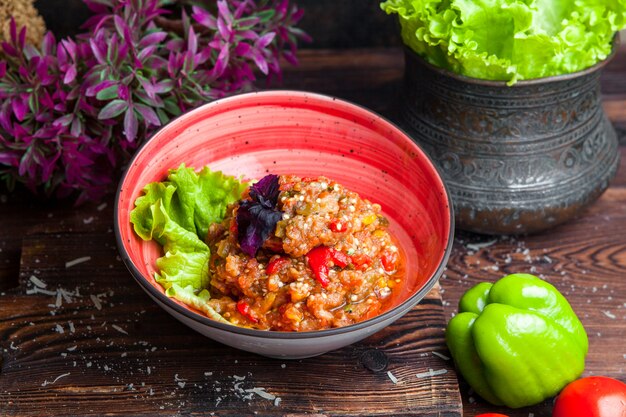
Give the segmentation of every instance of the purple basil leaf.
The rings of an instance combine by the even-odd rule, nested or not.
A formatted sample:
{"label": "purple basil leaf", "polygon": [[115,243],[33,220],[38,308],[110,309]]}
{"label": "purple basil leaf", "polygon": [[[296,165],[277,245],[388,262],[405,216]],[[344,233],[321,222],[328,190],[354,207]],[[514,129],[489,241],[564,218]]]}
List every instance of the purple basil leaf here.
{"label": "purple basil leaf", "polygon": [[0,61],[0,79],[5,77],[7,68],[7,62],[3,61]]}
{"label": "purple basil leaf", "polygon": [[243,252],[253,257],[264,242],[275,229],[277,223],[282,217],[282,213],[276,207],[280,191],[279,186],[279,176],[271,174],[264,177],[259,181],[250,187],[249,193],[251,200],[245,200],[241,202],[237,213],[238,241]]}
{"label": "purple basil leaf", "polygon": [[257,201],[265,207],[268,208],[275,208],[277,204],[280,191],[279,186],[279,176],[272,174],[268,174],[256,183],[251,186],[249,194],[253,201]]}
{"label": "purple basil leaf", "polygon": [[114,118],[118,116],[124,112],[128,107],[128,102],[121,100],[114,100],[110,102],[99,112],[98,117],[99,120],[104,120]]}
{"label": "purple basil leaf", "polygon": [[277,222],[282,219],[282,213],[276,210],[266,208],[258,203],[247,200],[240,203],[236,216],[238,235],[238,239],[242,251],[250,257],[254,257],[267,238],[274,232]]}

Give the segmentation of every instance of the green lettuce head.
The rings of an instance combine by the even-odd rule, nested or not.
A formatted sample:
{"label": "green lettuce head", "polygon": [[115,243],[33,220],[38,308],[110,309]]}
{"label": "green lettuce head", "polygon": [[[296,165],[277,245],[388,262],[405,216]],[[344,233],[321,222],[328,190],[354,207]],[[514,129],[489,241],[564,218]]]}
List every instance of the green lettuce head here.
{"label": "green lettuce head", "polygon": [[403,42],[411,49],[435,65],[469,77],[513,82],[517,80],[538,78],[576,72],[589,67],[607,58],[611,51],[615,33],[626,26],[626,0],[386,0],[380,7],[389,14],[398,14]]}

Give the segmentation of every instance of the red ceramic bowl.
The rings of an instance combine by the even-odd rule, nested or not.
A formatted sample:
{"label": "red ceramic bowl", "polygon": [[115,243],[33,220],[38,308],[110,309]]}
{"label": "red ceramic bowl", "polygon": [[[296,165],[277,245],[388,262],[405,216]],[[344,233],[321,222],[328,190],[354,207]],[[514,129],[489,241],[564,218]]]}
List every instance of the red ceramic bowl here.
{"label": "red ceramic bowl", "polygon": [[[160,130],[137,152],[120,183],[116,204],[115,230],[121,256],[135,279],[154,300],[177,319],[213,339],[234,347],[273,357],[297,358],[317,355],[355,342],[381,329],[400,317],[417,304],[433,286],[443,271],[452,246],[453,218],[448,192],[434,165],[419,147],[395,125],[365,108],[334,98],[311,93],[291,91],[269,91],[240,95],[212,102],[183,115]],[[164,180],[169,169],[178,167],[181,163],[198,168],[209,165],[211,169],[250,179],[260,178],[269,173],[330,177],[366,198],[381,205],[383,212],[390,221],[390,231],[397,238],[406,258],[407,281],[389,310],[369,320],[342,328],[298,333],[252,330],[216,322],[165,295],[160,285],[154,281],[155,259],[160,256],[160,248],[155,242],[143,242],[133,231],[128,215],[146,183]]]}

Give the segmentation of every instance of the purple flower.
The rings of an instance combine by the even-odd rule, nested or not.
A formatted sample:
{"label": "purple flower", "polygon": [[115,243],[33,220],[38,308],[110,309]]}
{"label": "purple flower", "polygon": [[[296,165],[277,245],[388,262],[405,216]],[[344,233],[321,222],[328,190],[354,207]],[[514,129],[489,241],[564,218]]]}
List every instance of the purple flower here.
{"label": "purple flower", "polygon": [[[9,39],[0,44],[5,59],[0,62],[0,175],[10,184],[19,182],[35,192],[58,197],[77,196],[77,202],[101,198],[112,186],[116,165],[128,159],[135,149],[160,126],[184,112],[211,100],[249,88],[259,74],[280,78],[280,58],[295,62],[296,41],[307,37],[295,27],[302,13],[287,0],[218,0],[214,11],[197,6],[181,13],[183,33],[172,33],[163,22],[166,0],[83,0],[94,15],[82,26],[87,30],[73,39],[56,40],[52,32],[46,34],[39,48],[25,44],[26,28],[18,28],[14,22],[10,22]],[[263,211],[256,214],[274,216],[260,202]]]}

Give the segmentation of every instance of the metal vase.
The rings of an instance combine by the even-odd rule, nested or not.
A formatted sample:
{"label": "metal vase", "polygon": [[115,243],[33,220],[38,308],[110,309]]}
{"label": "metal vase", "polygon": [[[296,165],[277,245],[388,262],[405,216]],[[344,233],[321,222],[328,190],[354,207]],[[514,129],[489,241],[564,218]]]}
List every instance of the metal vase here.
{"label": "metal vase", "polygon": [[567,221],[600,196],[616,173],[619,161],[617,136],[601,105],[600,88],[600,70],[609,59],[583,71],[572,74],[518,82],[510,87],[503,82],[479,80],[458,75],[431,65],[406,47],[405,88],[402,119],[405,129],[425,150],[437,164],[450,190],[454,204],[457,228],[487,234],[512,234],[537,232]]}

